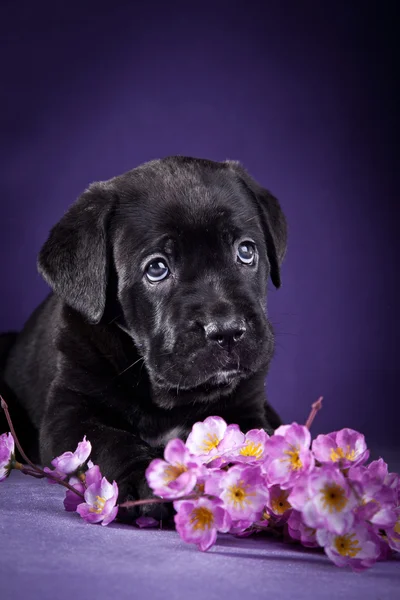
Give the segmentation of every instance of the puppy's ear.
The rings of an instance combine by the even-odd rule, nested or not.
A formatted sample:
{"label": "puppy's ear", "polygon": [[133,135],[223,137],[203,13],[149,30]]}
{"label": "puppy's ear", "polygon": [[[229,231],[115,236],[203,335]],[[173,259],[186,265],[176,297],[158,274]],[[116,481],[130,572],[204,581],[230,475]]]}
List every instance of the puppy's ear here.
{"label": "puppy's ear", "polygon": [[107,227],[113,207],[113,196],[105,184],[97,183],[91,185],[69,209],[59,222],[52,228],[48,239],[40,251],[37,264],[39,272],[54,291],[70,306],[84,315],[91,324],[99,323],[105,309],[108,269]]}
{"label": "puppy's ear", "polygon": [[266,242],[268,258],[270,263],[271,275],[271,279],[276,288],[281,286],[280,267],[285,256],[287,247],[287,223],[278,201],[269,191],[259,185],[247,172],[239,162],[235,161],[224,161],[234,172],[246,189],[255,200],[262,224]]}

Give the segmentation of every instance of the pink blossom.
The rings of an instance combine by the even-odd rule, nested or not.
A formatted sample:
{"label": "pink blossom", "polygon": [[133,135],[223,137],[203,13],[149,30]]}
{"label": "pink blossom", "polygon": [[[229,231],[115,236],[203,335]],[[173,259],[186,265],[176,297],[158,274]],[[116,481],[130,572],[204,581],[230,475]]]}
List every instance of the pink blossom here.
{"label": "pink blossom", "polygon": [[395,510],[396,518],[395,522],[389,527],[385,529],[386,537],[387,537],[387,541],[391,549],[395,551],[400,552],[400,506],[397,506]]}
{"label": "pink blossom", "polygon": [[14,441],[13,437],[11,433],[5,433],[0,436],[0,482],[4,480],[8,477],[10,473],[13,468],[15,461],[15,448]]}
{"label": "pink blossom", "polygon": [[314,465],[314,459],[310,449],[311,438],[309,430],[304,426],[294,423],[291,425],[286,425],[280,426],[270,438],[265,443],[265,450],[267,457],[263,468],[267,476],[269,484],[279,484],[284,490],[292,487],[299,477],[311,471]]}
{"label": "pink blossom", "polygon": [[84,520],[90,523],[97,523],[101,522],[102,525],[107,525],[116,518],[118,510],[116,504],[118,496],[118,487],[115,481],[111,485],[104,476],[100,481],[96,481],[88,486],[84,494],[85,502],[78,505],[76,510]]}
{"label": "pink blossom", "polygon": [[[89,461],[92,466],[86,472],[84,478],[80,479],[76,477],[70,477],[69,483],[83,495],[88,486],[101,481],[102,477],[98,466]],[[70,490],[67,489],[64,503],[65,510],[71,512],[75,512],[78,506],[82,501],[81,497]]]}
{"label": "pink blossom", "polygon": [[[51,470],[46,467],[44,471],[60,479],[64,479],[71,475],[75,474],[79,470],[84,467],[87,460],[91,452],[92,447],[90,442],[86,440],[86,436],[84,436],[83,441],[79,442],[75,452],[68,451],[52,460],[51,463],[55,469]],[[50,477],[49,482],[55,482]]]}
{"label": "pink blossom", "polygon": [[287,521],[287,530],[291,538],[300,542],[303,546],[308,547],[317,547],[318,543],[316,539],[316,529],[308,527],[303,521],[302,514],[298,511],[292,510]]}
{"label": "pink blossom", "polygon": [[150,464],[146,471],[146,477],[149,485],[155,494],[166,499],[187,495],[193,490],[197,482],[197,478],[202,475],[205,470],[199,458],[190,454],[188,449],[182,440],[178,439],[174,439],[169,441],[165,448],[164,455],[165,460],[159,459],[154,459]]}
{"label": "pink blossom", "polygon": [[292,507],[288,500],[290,490],[283,490],[279,485],[274,485],[269,487],[269,497],[267,502],[267,506],[274,517],[278,518],[281,521],[286,519],[289,515]]}
{"label": "pink blossom", "polygon": [[206,471],[206,475],[203,480],[204,484],[203,483],[204,488],[203,490],[206,494],[210,495],[219,496],[222,490],[221,485],[221,480],[225,474],[224,470],[217,468],[207,468]]}
{"label": "pink blossom", "polygon": [[[66,495],[63,502],[65,510],[69,512],[76,512],[78,505],[82,503],[82,497],[68,489],[66,491]],[[86,489],[83,483],[76,478],[71,478],[70,483],[76,490],[83,495]]]}
{"label": "pink blossom", "polygon": [[339,431],[331,433],[327,435],[320,435],[313,441],[312,448],[315,457],[320,463],[327,464],[338,463],[341,468],[347,468],[353,465],[357,465],[365,463],[368,459],[369,455],[369,451],[367,448],[364,435],[352,429],[346,428]]}
{"label": "pink blossom", "polygon": [[233,520],[246,521],[255,521],[259,519],[267,502],[269,494],[259,467],[239,465],[235,465],[222,475],[220,479],[219,484],[221,491],[219,495]]}
{"label": "pink blossom", "polygon": [[353,509],[357,504],[357,499],[341,471],[333,466],[326,465],[316,469],[305,478],[300,479],[298,488],[295,484],[290,494],[288,500],[293,507],[301,512],[305,524],[311,528],[322,528],[340,535],[346,532],[353,525],[354,517]]}
{"label": "pink blossom", "polygon": [[264,530],[265,529],[271,525],[271,523],[275,524],[276,522],[270,510],[269,510],[267,506],[262,513],[261,517],[258,520],[254,521],[252,525],[253,525],[257,532],[257,528]]}
{"label": "pink blossom", "polygon": [[396,520],[395,505],[396,498],[394,489],[384,484],[386,477],[384,471],[383,465],[376,465],[372,464],[366,467],[361,465],[350,468],[348,472],[348,479],[352,484],[357,486],[357,492],[359,497],[360,505],[357,509],[357,513],[358,517],[370,522],[378,528],[392,527]]}
{"label": "pink blossom", "polygon": [[349,566],[353,571],[360,572],[372,566],[379,558],[381,554],[381,548],[379,539],[374,532],[363,523],[357,521],[353,525],[346,533],[339,534],[324,530],[318,530],[316,534],[317,540],[320,546],[324,547],[325,551],[328,556],[337,566],[342,567]]}
{"label": "pink blossom", "polygon": [[239,445],[239,443],[233,450],[231,456],[232,462],[240,462],[250,464],[261,464],[265,459],[266,447],[266,443],[269,438],[268,434],[263,429],[254,429],[249,431],[245,434],[243,442]]}
{"label": "pink blossom", "polygon": [[151,517],[144,516],[140,516],[142,517],[137,518],[135,522],[138,527],[141,528],[145,528],[158,527],[160,523],[155,519]]}
{"label": "pink blossom", "polygon": [[[378,560],[379,561],[383,561],[387,560],[391,558],[393,554],[392,550],[388,543],[388,539],[386,535],[382,534],[378,534],[378,540],[380,548],[380,554]],[[374,530],[375,532],[376,534],[376,530]]]}
{"label": "pink blossom", "polygon": [[395,499],[399,486],[399,475],[396,473],[390,473],[388,470],[388,466],[386,462],[381,458],[377,460],[373,461],[365,467],[368,471],[371,477],[372,477],[386,486],[393,490]]}
{"label": "pink blossom", "polygon": [[[219,455],[224,454],[243,443],[245,438],[237,425],[227,425],[223,418],[217,417],[208,417],[202,422],[198,422],[193,425],[191,432],[187,438],[186,445],[192,455],[199,456],[204,463],[208,463],[222,457]],[[220,460],[218,464],[213,462],[213,466],[220,466],[224,461]]]}
{"label": "pink blossom", "polygon": [[211,499],[204,497],[198,499],[189,501],[181,501],[178,503],[174,503],[174,508],[178,511],[174,518],[177,531],[181,537],[186,542],[196,544],[201,551],[206,551],[215,543],[218,531],[222,532],[226,532],[230,529],[231,521],[229,514],[224,508],[221,499]]}
{"label": "pink blossom", "polygon": [[[207,476],[204,481],[204,493],[211,496],[220,497],[224,490],[223,481],[226,475],[226,471],[216,468],[209,468],[207,471]],[[233,521],[229,530],[229,533],[237,535],[241,535],[250,528],[253,523],[251,519],[242,519]]]}
{"label": "pink blossom", "polygon": [[229,529],[229,533],[235,535],[239,537],[246,537],[252,534],[253,530],[251,528],[254,522],[247,520],[237,520],[232,522],[231,528]]}

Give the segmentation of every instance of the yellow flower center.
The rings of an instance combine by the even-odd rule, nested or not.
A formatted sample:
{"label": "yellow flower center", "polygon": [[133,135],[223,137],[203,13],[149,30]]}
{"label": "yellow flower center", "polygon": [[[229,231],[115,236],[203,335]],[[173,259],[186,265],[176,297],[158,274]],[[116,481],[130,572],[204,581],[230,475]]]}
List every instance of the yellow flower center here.
{"label": "yellow flower center", "polygon": [[199,529],[203,531],[206,529],[210,529],[214,521],[214,517],[212,511],[205,507],[199,507],[194,509],[191,513],[190,518],[190,523],[195,531]]}
{"label": "yellow flower center", "polygon": [[271,500],[271,505],[272,509],[275,514],[282,514],[291,508],[290,504],[287,500],[289,493],[289,491],[282,490],[276,497]]}
{"label": "yellow flower center", "polygon": [[98,496],[96,496],[96,500],[92,508],[89,509],[89,512],[93,513],[100,514],[104,508],[106,501],[106,499],[102,497]]}
{"label": "yellow flower center", "polygon": [[284,453],[288,458],[284,459],[280,459],[284,462],[289,462],[290,468],[293,472],[294,471],[301,469],[303,465],[299,455],[300,453],[300,447],[290,446],[290,450],[286,450]]}
{"label": "yellow flower center", "polygon": [[262,514],[262,520],[270,520],[271,518],[271,516],[265,509]]}
{"label": "yellow flower center", "polygon": [[209,452],[217,447],[220,441],[216,433],[208,433],[206,437],[203,441],[203,445],[202,450],[205,452]]}
{"label": "yellow flower center", "polygon": [[177,465],[169,465],[165,468],[163,478],[165,483],[169,483],[176,480],[181,474],[187,471],[187,467],[185,465],[179,464],[175,464]]}
{"label": "yellow flower center", "polygon": [[333,462],[337,462],[341,459],[346,459],[352,461],[354,461],[356,457],[355,456],[355,451],[354,449],[350,450],[350,446],[348,445],[345,451],[343,448],[339,447],[335,448],[337,449],[331,448],[330,455],[330,457]]}
{"label": "yellow flower center", "polygon": [[394,532],[399,535],[400,535],[400,517],[399,517],[396,522],[395,526],[394,527]]}
{"label": "yellow flower center", "polygon": [[244,447],[240,449],[240,454],[243,456],[253,456],[257,458],[258,460],[262,455],[263,451],[261,443],[256,444],[255,442],[249,441]]}
{"label": "yellow flower center", "polygon": [[323,496],[322,500],[323,508],[328,510],[330,513],[335,512],[340,512],[344,509],[348,502],[346,497],[346,493],[344,488],[334,483],[330,484],[327,484],[324,488],[320,490]]}
{"label": "yellow flower center", "polygon": [[241,508],[245,505],[251,504],[250,503],[249,497],[256,495],[254,492],[249,493],[247,490],[248,486],[245,485],[243,481],[239,481],[238,485],[234,485],[228,488],[228,492],[229,500],[233,504],[235,509],[239,507]]}
{"label": "yellow flower center", "polygon": [[334,545],[339,554],[353,558],[363,549],[358,545],[359,541],[355,537],[355,532],[350,534],[340,536],[336,536],[334,540]]}

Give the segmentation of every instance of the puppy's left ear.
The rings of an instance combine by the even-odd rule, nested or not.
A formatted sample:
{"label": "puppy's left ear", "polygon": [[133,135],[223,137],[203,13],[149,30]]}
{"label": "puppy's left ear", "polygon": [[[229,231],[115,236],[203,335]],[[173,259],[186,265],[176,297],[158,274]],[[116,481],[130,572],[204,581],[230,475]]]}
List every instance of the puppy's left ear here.
{"label": "puppy's left ear", "polygon": [[270,270],[271,280],[277,289],[281,286],[280,267],[285,256],[287,247],[287,222],[282,210],[278,201],[269,191],[262,187],[253,179],[239,162],[235,161],[224,161],[231,168],[247,191],[254,198],[260,217],[265,237],[268,257],[270,264]]}

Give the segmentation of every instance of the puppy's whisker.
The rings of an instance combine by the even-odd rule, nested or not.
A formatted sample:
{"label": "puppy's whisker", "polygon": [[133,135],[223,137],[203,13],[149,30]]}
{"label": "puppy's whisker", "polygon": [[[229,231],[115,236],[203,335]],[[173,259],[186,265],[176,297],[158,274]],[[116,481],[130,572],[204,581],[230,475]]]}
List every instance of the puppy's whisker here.
{"label": "puppy's whisker", "polygon": [[179,394],[179,388],[183,378],[183,375],[182,375],[177,385],[177,391],[176,393],[178,397]]}
{"label": "puppy's whisker", "polygon": [[108,323],[108,325],[109,325],[115,322],[118,318],[122,317],[122,314],[118,314],[120,315],[117,315],[111,319]]}
{"label": "puppy's whisker", "polygon": [[144,357],[140,357],[139,359],[134,362],[122,371],[119,373],[118,373],[117,377],[121,376],[122,375],[142,360],[144,364]]}

